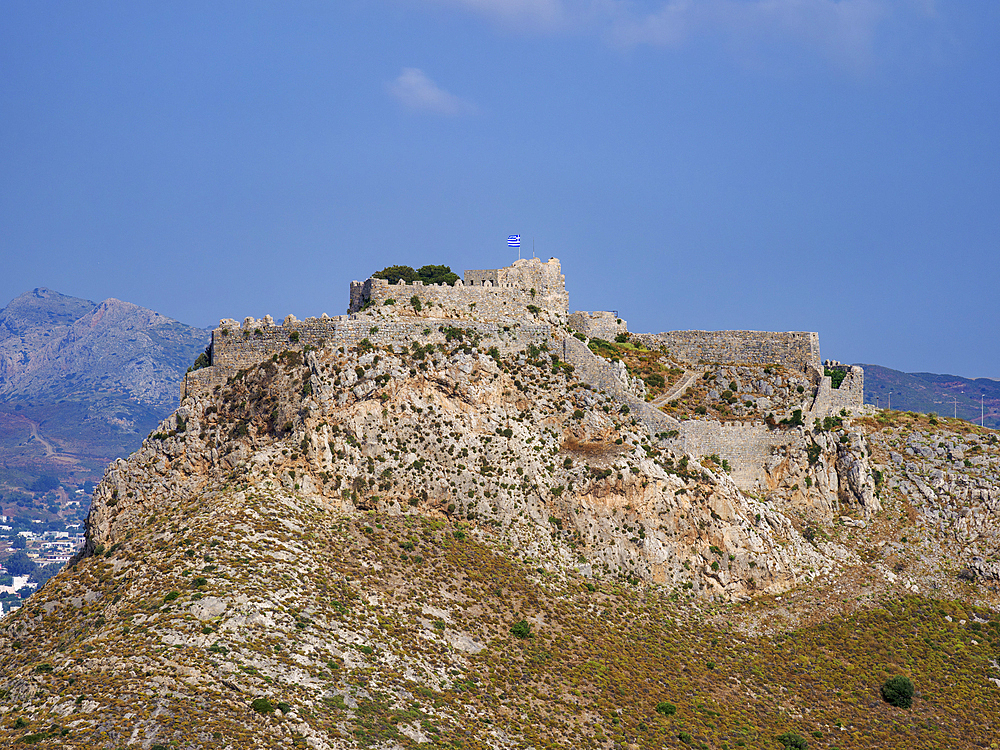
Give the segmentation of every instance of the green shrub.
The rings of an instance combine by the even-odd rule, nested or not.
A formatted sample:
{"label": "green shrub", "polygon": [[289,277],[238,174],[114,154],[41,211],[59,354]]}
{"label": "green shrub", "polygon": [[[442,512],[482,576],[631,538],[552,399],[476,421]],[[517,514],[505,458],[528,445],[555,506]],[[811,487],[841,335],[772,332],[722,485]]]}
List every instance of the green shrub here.
{"label": "green shrub", "polygon": [[914,694],[914,686],[911,680],[904,676],[896,676],[887,680],[881,687],[881,695],[885,701],[894,706],[902,708],[910,708],[912,704],[912,698]]}
{"label": "green shrub", "polygon": [[33,671],[36,673],[51,673],[54,669],[52,665],[48,663],[43,663],[36,666]]}
{"label": "green shrub", "polygon": [[192,366],[188,368],[188,372],[190,372],[211,366],[211,345],[209,345],[196,359]]}
{"label": "green shrub", "polygon": [[526,620],[522,619],[512,625],[511,630],[512,635],[521,639],[527,639],[532,637],[531,626]]}
{"label": "green shrub", "polygon": [[205,586],[208,582],[207,578],[203,577],[196,577],[192,582],[192,587],[199,588]]}
{"label": "green shrub", "polygon": [[659,713],[666,716],[670,716],[676,714],[677,710],[676,706],[670,703],[666,702],[661,702],[656,705],[655,710]]}
{"label": "green shrub", "polygon": [[831,385],[833,389],[838,389],[847,375],[847,370],[824,368],[824,375],[830,377],[831,377]]}
{"label": "green shrub", "polygon": [[175,590],[170,592],[164,596],[164,603],[172,601],[176,599],[180,596],[179,592]]}
{"label": "green shrub", "polygon": [[420,312],[422,310],[422,306],[419,296],[415,295],[411,297],[410,303],[413,308],[416,312]]}
{"label": "green shrub", "polygon": [[795,733],[789,732],[781,735],[776,738],[777,742],[786,750],[807,750],[808,746],[807,741],[802,737]]}
{"label": "green shrub", "polygon": [[262,697],[253,700],[251,703],[251,708],[258,713],[263,714],[267,714],[274,711],[274,707],[267,698]]}

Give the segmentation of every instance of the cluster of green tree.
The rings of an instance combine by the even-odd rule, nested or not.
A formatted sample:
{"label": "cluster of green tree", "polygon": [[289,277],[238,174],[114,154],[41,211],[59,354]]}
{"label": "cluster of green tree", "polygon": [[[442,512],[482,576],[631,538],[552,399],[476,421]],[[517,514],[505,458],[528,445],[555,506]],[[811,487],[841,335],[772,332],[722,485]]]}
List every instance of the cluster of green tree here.
{"label": "cluster of green tree", "polygon": [[21,576],[33,574],[38,567],[36,563],[28,557],[28,555],[23,550],[19,550],[8,557],[4,562],[4,566],[10,576]]}
{"label": "cluster of green tree", "polygon": [[[19,550],[12,554],[2,563],[7,572],[7,577],[22,576],[29,576],[31,581],[41,586],[50,578],[59,572],[62,567],[61,563],[52,563],[40,566],[29,557],[25,551]],[[4,585],[12,585],[8,583]]]}
{"label": "cluster of green tree", "polygon": [[57,488],[60,486],[60,480],[55,476],[48,474],[41,474],[31,483],[28,489],[36,493],[44,493]]}
{"label": "cluster of green tree", "polygon": [[401,279],[409,284],[415,281],[420,281],[425,284],[435,284],[444,283],[452,285],[460,278],[447,265],[426,265],[416,270],[408,266],[400,265],[387,267],[373,274],[374,278],[386,279],[391,284],[396,284]]}

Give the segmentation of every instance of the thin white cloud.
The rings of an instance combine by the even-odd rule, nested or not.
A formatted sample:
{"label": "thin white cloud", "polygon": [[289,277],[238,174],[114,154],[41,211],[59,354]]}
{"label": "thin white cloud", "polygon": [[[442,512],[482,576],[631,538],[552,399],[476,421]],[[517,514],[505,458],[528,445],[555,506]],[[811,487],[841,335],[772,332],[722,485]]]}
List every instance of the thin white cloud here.
{"label": "thin white cloud", "polygon": [[606,32],[615,43],[627,46],[644,44],[676,46],[695,36],[708,35],[721,36],[741,47],[771,41],[790,40],[820,51],[842,63],[852,66],[864,65],[870,57],[879,27],[893,12],[892,4],[886,0],[698,0],[670,0],[646,15],[618,14]]}
{"label": "thin white cloud", "polygon": [[412,109],[426,111],[448,116],[457,116],[475,113],[476,109],[474,105],[442,89],[419,68],[403,68],[399,77],[387,85],[390,94],[405,106]]}
{"label": "thin white cloud", "polygon": [[693,39],[703,37],[720,39],[740,50],[781,42],[792,42],[816,51],[847,67],[864,67],[872,56],[881,27],[895,17],[912,16],[931,18],[935,15],[935,0],[417,0],[425,4],[450,6],[479,14],[505,27],[528,33],[546,33],[570,31],[598,34],[614,46],[631,47],[644,45],[678,47]]}

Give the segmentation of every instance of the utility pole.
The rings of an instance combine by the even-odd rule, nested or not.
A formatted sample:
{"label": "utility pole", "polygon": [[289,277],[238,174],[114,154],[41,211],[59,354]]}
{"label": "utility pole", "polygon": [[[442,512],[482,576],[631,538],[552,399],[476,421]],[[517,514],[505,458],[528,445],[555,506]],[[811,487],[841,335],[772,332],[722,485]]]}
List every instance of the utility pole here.
{"label": "utility pole", "polygon": [[[952,396],[953,403],[954,409],[953,413],[955,418],[957,419],[957,396]],[[941,402],[935,402],[940,404],[947,403],[947,397],[946,400]]]}

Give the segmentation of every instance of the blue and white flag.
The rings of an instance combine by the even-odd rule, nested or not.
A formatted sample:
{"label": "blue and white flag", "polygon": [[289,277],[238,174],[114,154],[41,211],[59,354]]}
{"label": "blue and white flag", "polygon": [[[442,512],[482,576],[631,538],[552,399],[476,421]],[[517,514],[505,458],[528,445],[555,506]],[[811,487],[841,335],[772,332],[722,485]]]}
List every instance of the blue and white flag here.
{"label": "blue and white flag", "polygon": [[508,247],[520,247],[521,241],[520,235],[510,235],[508,238]]}

